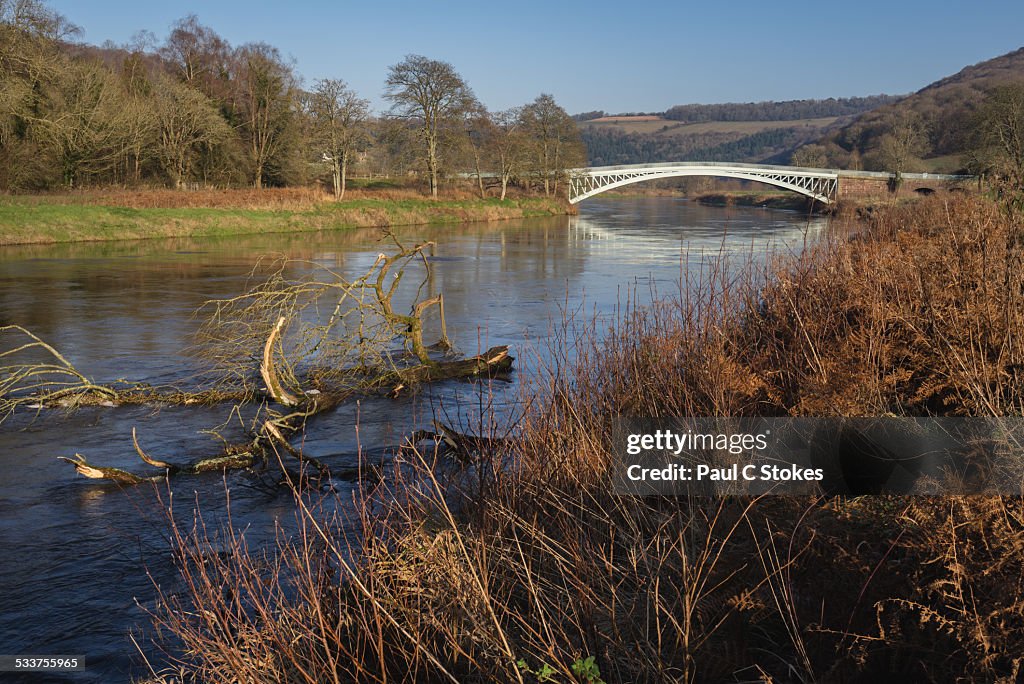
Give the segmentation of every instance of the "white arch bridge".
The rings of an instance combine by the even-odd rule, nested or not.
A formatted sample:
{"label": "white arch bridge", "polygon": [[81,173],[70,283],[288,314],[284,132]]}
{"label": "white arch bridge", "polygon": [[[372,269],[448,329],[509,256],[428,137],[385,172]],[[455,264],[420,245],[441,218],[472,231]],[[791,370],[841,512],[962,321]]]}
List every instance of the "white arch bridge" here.
{"label": "white arch bridge", "polygon": [[[661,178],[689,176],[712,176],[760,182],[796,192],[826,204],[832,203],[838,196],[840,177],[867,179],[885,183],[893,177],[889,173],[794,167],[736,163],[694,162],[676,162],[573,169],[569,171],[569,201],[574,204],[605,191],[634,183]],[[960,181],[968,177],[933,174],[903,174],[903,179],[946,181]]]}

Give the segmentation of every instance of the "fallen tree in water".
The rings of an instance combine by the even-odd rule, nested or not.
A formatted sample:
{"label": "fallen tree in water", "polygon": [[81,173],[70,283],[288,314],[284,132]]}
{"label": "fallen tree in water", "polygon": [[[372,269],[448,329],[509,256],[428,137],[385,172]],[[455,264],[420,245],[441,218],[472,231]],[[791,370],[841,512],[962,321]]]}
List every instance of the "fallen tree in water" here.
{"label": "fallen tree in water", "polygon": [[[141,461],[161,470],[157,474],[142,476],[117,468],[93,465],[78,453],[74,458],[58,457],[73,465],[79,474],[92,479],[104,479],[131,485],[161,480],[178,475],[194,475],[207,472],[249,468],[257,464],[278,460],[281,450],[299,462],[311,465],[314,477],[327,477],[331,473],[326,465],[294,448],[288,440],[288,435],[300,431],[308,419],[338,406],[343,399],[337,396],[318,394],[300,405],[304,410],[279,417],[266,419],[251,442],[229,445],[219,454],[182,465],[170,463],[149,456],[140,448],[133,428],[133,443]],[[442,362],[429,366],[418,366],[407,369],[412,375],[403,379],[403,383],[424,382],[475,377],[489,377],[511,371],[513,359],[505,345],[489,349],[486,353],[462,360]],[[460,459],[479,447],[473,440],[482,439],[460,434],[449,428],[445,428],[436,433],[424,431],[415,432],[412,442],[434,439],[451,448]],[[293,471],[282,465],[282,469],[292,481],[302,480],[309,474],[308,470]],[[399,384],[391,391],[392,397],[407,385]]]}
{"label": "fallen tree in water", "polygon": [[[394,235],[386,233],[398,249],[393,255],[379,254],[370,269],[353,281],[317,263],[280,260],[269,275],[239,297],[209,302],[201,310],[209,313],[200,330],[196,353],[210,362],[214,379],[211,386],[190,390],[159,388],[122,381],[109,385],[94,382],[81,373],[55,349],[19,325],[0,328],[0,339],[15,339],[8,350],[0,352],[0,386],[0,422],[19,409],[154,404],[196,405],[228,402],[258,405],[247,440],[227,445],[218,454],[182,465],[153,457],[141,448],[133,428],[133,443],[140,460],[160,471],[146,476],[89,462],[83,454],[62,458],[85,477],[132,485],[170,477],[245,468],[275,460],[290,479],[329,476],[328,467],[292,446],[288,439],[303,431],[309,420],[333,409],[355,395],[385,393],[393,397],[420,383],[503,374],[511,370],[513,359],[506,346],[497,346],[473,357],[452,359],[445,326],[442,294],[421,297],[432,276],[427,253],[434,245],[429,242],[406,248]],[[426,274],[406,314],[396,311],[395,299],[410,261],[421,260]],[[424,341],[425,313],[436,308],[439,314],[440,340],[429,347]],[[297,471],[290,470],[281,457],[281,451],[303,466]],[[297,267],[308,269],[307,275],[294,279],[286,274]]]}

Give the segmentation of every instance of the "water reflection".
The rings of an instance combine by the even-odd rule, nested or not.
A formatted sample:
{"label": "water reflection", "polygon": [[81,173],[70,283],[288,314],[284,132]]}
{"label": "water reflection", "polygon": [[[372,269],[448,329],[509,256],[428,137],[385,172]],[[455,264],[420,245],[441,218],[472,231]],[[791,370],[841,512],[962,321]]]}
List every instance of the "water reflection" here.
{"label": "water reflection", "polygon": [[[47,410],[33,422],[21,419],[0,425],[0,607],[0,641],[8,653],[84,654],[90,670],[73,681],[125,681],[132,662],[128,628],[145,618],[134,602],[149,603],[153,594],[146,567],[157,581],[171,584],[163,515],[169,493],[165,487],[122,489],[84,480],[54,457],[81,453],[98,462],[139,470],[130,435],[134,426],[148,452],[180,462],[218,451],[218,442],[200,431],[228,420],[230,408],[200,409],[135,407],[64,414]],[[514,346],[520,373],[528,373],[561,306],[611,312],[625,288],[648,282],[670,293],[684,270],[709,253],[753,254],[798,247],[825,228],[823,221],[788,212],[704,207],[672,198],[596,199],[583,203],[580,216],[401,231],[404,242],[436,241],[429,293],[444,292],[449,335],[466,354],[500,343]],[[206,300],[242,293],[262,256],[281,255],[325,266],[351,277],[366,271],[386,245],[374,230],[215,239],[183,239],[6,248],[0,251],[0,324],[24,325],[58,348],[86,374],[102,382],[123,378],[153,382],[185,382],[200,367],[186,351],[200,322],[193,314]],[[338,469],[356,466],[359,452],[378,453],[444,405],[450,423],[470,418],[476,409],[480,386],[455,381],[394,400],[368,400],[342,407],[312,425],[303,447]],[[174,482],[175,514],[188,522],[195,502],[214,515],[223,510],[226,486],[230,487],[236,523],[250,525],[250,535],[272,537],[276,522],[287,523],[292,514],[289,497],[250,488],[244,473],[213,475]],[[517,400],[515,384],[496,383],[489,398],[505,408]],[[290,267],[294,276],[312,267],[297,263]],[[340,482],[346,492],[356,483]]]}

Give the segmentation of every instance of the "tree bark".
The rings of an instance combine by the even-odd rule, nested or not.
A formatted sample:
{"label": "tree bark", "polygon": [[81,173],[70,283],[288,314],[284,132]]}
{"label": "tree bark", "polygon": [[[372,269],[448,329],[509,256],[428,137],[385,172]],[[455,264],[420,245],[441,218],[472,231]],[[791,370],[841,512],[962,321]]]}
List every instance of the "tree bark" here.
{"label": "tree bark", "polygon": [[428,141],[428,170],[431,194],[433,199],[437,199],[438,195],[437,164],[437,155],[436,151],[437,141],[433,136]]}
{"label": "tree bark", "polygon": [[485,199],[485,189],[482,176],[480,160],[480,156],[478,152],[474,153],[475,168],[478,187],[481,199]]}
{"label": "tree bark", "polygon": [[[162,471],[158,474],[143,476],[122,469],[92,465],[79,453],[73,458],[59,457],[64,461],[74,466],[78,473],[90,479],[104,479],[125,485],[132,485],[160,481],[172,476],[191,475],[252,467],[260,459],[265,458],[279,447],[300,461],[310,463],[321,476],[330,476],[330,471],[326,465],[302,453],[286,441],[286,434],[295,432],[305,425],[308,419],[337,407],[348,395],[326,393],[303,399],[296,412],[284,417],[265,421],[260,432],[248,443],[229,446],[216,456],[201,459],[185,465],[178,465],[154,458],[145,453],[138,444],[133,429],[133,441],[137,454],[143,462]],[[510,371],[514,360],[506,346],[496,346],[479,355],[465,359],[428,365],[424,364],[394,371],[384,376],[380,386],[393,386],[389,395],[396,396],[409,384],[473,377],[488,377]]]}
{"label": "tree bark", "polygon": [[343,199],[346,190],[347,174],[347,169],[348,153],[346,152],[342,154],[342,160],[340,172],[340,192],[337,199]]}

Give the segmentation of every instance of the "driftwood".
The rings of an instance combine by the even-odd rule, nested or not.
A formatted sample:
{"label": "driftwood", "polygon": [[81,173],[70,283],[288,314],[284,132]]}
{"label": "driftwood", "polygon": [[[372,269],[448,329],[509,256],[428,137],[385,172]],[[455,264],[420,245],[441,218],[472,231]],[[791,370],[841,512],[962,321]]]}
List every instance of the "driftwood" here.
{"label": "driftwood", "polygon": [[137,454],[145,462],[164,471],[161,475],[142,476],[117,468],[91,465],[81,454],[76,453],[75,458],[58,457],[62,460],[73,465],[80,474],[91,479],[105,479],[122,484],[131,485],[159,481],[167,477],[182,474],[199,474],[208,472],[249,467],[254,463],[255,455],[249,451],[233,453],[225,453],[218,456],[200,460],[188,465],[176,465],[153,458],[144,452],[139,445],[134,427],[131,435]]}
{"label": "driftwood", "polygon": [[277,321],[264,346],[262,361],[260,367],[260,373],[266,385],[270,396],[279,403],[286,406],[296,406],[300,401],[285,390],[278,377],[273,360],[274,343],[288,319],[282,315]]}
{"label": "driftwood", "polygon": [[424,430],[418,430],[409,437],[409,444],[416,445],[425,441],[433,441],[441,454],[451,454],[460,462],[465,464],[477,462],[481,454],[492,453],[509,448],[510,442],[506,439],[485,437],[461,433],[437,420],[433,421],[434,431]]}
{"label": "driftwood", "polygon": [[[274,269],[267,278],[241,295],[204,304],[207,317],[199,332],[200,345],[197,351],[228,375],[236,376],[248,372],[255,349],[263,349],[260,373],[271,395],[282,405],[297,405],[301,389],[308,385],[293,374],[297,368],[316,368],[316,377],[328,384],[364,388],[378,383],[382,376],[401,370],[406,354],[411,354],[422,367],[440,364],[430,353],[432,349],[451,349],[446,331],[443,294],[426,295],[423,289],[431,284],[431,266],[427,255],[435,245],[430,241],[407,248],[392,234],[386,233],[398,251],[390,255],[381,253],[364,273],[352,280],[320,263],[285,260],[272,262]],[[395,298],[405,281],[409,264],[421,260],[426,272],[407,314],[396,310]],[[442,334],[437,345],[429,346],[424,340],[425,317],[436,310]],[[289,275],[290,269],[296,266],[308,272],[296,278]]]}
{"label": "driftwood", "polygon": [[[45,408],[145,404],[207,405],[224,402],[261,405],[248,441],[229,445],[220,454],[182,465],[153,457],[142,449],[133,430],[133,443],[140,460],[160,472],[146,475],[89,463],[84,456],[60,457],[85,477],[132,485],[176,476],[251,467],[275,459],[290,480],[294,474],[282,460],[282,452],[303,466],[299,474],[328,477],[328,467],[293,447],[289,439],[317,415],[331,410],[355,394],[383,392],[393,397],[417,384],[451,379],[498,376],[511,370],[513,359],[506,346],[496,346],[479,355],[457,360],[438,359],[436,353],[452,349],[446,333],[443,295],[420,296],[432,280],[428,252],[433,249],[432,241],[406,248],[393,234],[385,233],[399,250],[391,255],[379,254],[369,270],[352,280],[321,265],[303,262],[312,272],[297,278],[288,278],[285,267],[294,262],[280,261],[271,276],[237,297],[207,303],[213,310],[199,332],[199,353],[214,365],[214,384],[194,391],[119,381],[108,386],[90,381],[54,348],[20,326],[0,326],[0,422],[22,407],[38,411]],[[393,302],[408,265],[420,259],[426,272],[407,315],[395,310]],[[441,337],[437,345],[427,346],[423,339],[425,313],[437,307]],[[439,430],[440,440],[458,453],[469,454],[475,448],[451,430]],[[262,378],[262,390],[254,381]]]}
{"label": "driftwood", "polygon": [[409,385],[453,379],[462,379],[476,377],[491,377],[511,371],[514,358],[510,354],[507,346],[502,345],[491,348],[479,355],[460,360],[434,363],[429,365],[423,364],[394,371],[381,377],[381,386],[392,386],[390,394],[395,396]]}
{"label": "driftwood", "polygon": [[141,476],[118,468],[99,466],[88,463],[84,457],[76,453],[75,458],[61,457],[57,458],[73,465],[80,474],[91,479],[105,479],[122,484],[134,485],[143,483],[160,481],[173,475],[186,474],[197,474],[251,467],[255,461],[255,455],[249,452],[226,454],[200,460],[194,463],[167,469],[164,474],[159,475]]}
{"label": "driftwood", "polygon": [[[294,448],[288,441],[287,436],[301,429],[310,418],[337,407],[348,395],[320,393],[301,400],[293,398],[298,404],[296,413],[264,420],[260,430],[249,443],[230,445],[221,454],[182,465],[171,463],[151,456],[140,447],[133,428],[132,437],[136,453],[143,462],[162,471],[158,474],[143,476],[118,468],[94,465],[77,453],[74,458],[59,457],[75,467],[78,473],[90,479],[104,479],[125,485],[135,485],[181,475],[195,475],[209,472],[250,468],[259,462],[266,462],[272,454],[278,459],[281,450],[309,468],[295,472],[284,469],[294,483],[310,471],[318,477],[330,478],[328,466]],[[393,396],[408,384],[443,380],[487,376],[508,372],[512,366],[513,359],[506,346],[497,346],[482,354],[462,360],[442,362],[429,366],[415,366],[397,371],[391,379],[400,383],[390,390]],[[413,435],[413,443],[437,438],[462,461],[470,460],[482,449],[495,446],[495,440],[463,435],[439,423],[435,423],[436,433],[420,431]],[[263,371],[273,377],[275,373],[273,364],[265,354]]]}

